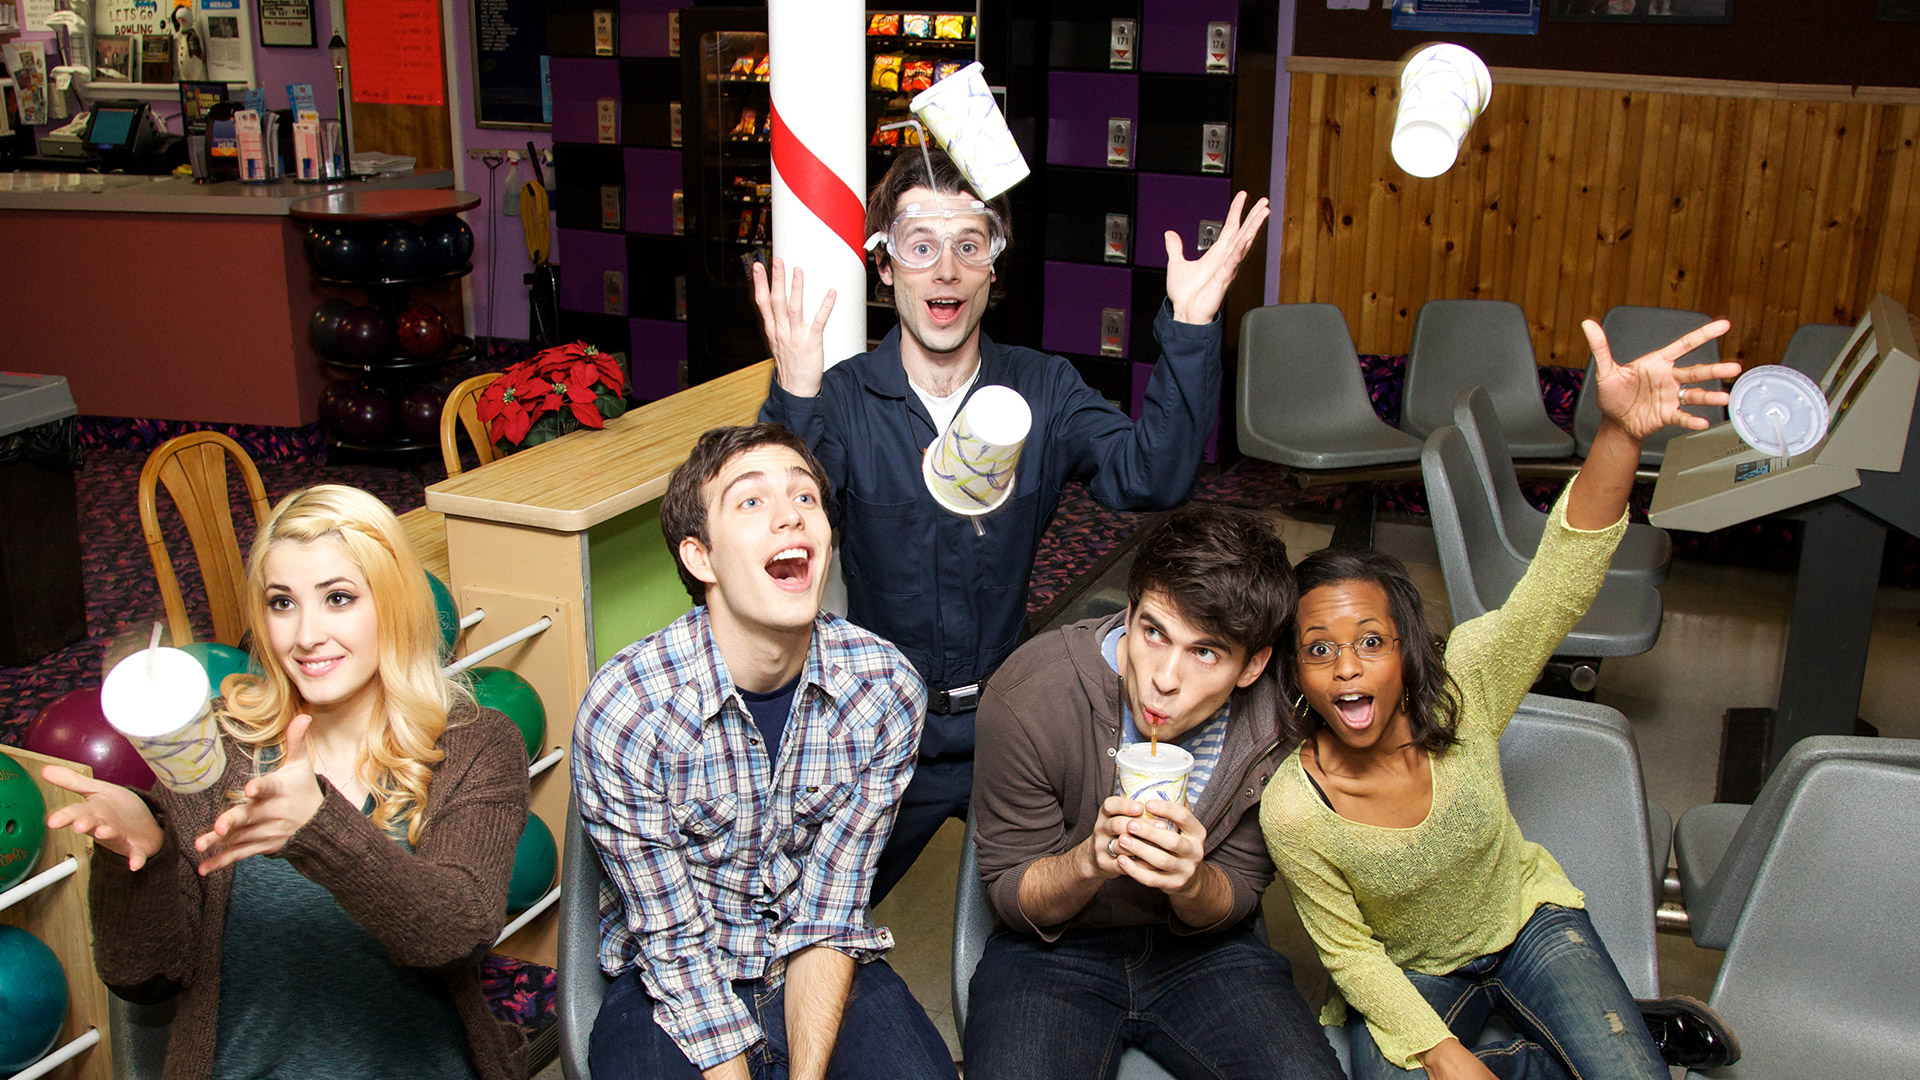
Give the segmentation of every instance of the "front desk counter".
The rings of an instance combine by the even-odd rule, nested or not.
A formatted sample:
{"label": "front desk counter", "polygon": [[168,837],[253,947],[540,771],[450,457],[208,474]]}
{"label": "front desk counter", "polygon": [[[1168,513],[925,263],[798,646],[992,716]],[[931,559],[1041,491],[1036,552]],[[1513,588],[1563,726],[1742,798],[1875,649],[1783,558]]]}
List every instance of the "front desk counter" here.
{"label": "front desk counter", "polygon": [[317,420],[317,399],[326,379],[306,327],[312,309],[322,296],[359,296],[312,282],[300,224],[288,215],[295,201],[336,191],[453,187],[453,172],[445,170],[378,179],[323,183],[195,184],[190,178],[31,172],[0,173],[0,234],[8,242],[0,266],[0,290],[10,317],[0,350],[0,368],[66,376],[80,414],[297,427]]}
{"label": "front desk counter", "polygon": [[[429,569],[443,572],[463,616],[482,608],[486,617],[463,633],[456,652],[463,656],[547,617],[551,628],[484,661],[520,673],[538,692],[547,713],[547,736],[538,757],[557,749],[570,749],[575,712],[596,669],[617,652],[684,614],[692,606],[659,528],[659,506],[670,472],[684,461],[700,434],[712,427],[753,423],[770,384],[772,362],[768,360],[623,414],[599,432],[581,431],[429,486],[425,506],[402,520]],[[566,759],[533,779],[532,807],[563,847],[570,770]],[[551,909],[501,944],[498,952],[550,966],[555,962],[556,919]]]}

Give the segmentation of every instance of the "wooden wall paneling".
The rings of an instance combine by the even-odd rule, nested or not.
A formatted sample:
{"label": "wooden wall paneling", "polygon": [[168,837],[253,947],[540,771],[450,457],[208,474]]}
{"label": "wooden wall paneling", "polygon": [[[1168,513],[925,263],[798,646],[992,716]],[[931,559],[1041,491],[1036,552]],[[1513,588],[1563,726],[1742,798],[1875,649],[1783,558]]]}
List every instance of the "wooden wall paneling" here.
{"label": "wooden wall paneling", "polygon": [[1390,148],[1398,97],[1397,80],[1381,79],[1370,89],[1368,114],[1362,118],[1374,136],[1366,141],[1368,186],[1366,222],[1394,221],[1398,227],[1391,232],[1370,225],[1360,230],[1364,246],[1363,278],[1360,285],[1362,320],[1371,336],[1388,336],[1392,322],[1384,317],[1381,284],[1393,281],[1393,269],[1406,249],[1421,247],[1417,230],[1401,217],[1405,206],[1398,197],[1398,170],[1392,166]]}
{"label": "wooden wall paneling", "polygon": [[1920,221],[1915,220],[1916,207],[1920,207],[1920,168],[1916,168],[1916,141],[1920,139],[1920,109],[1902,108],[1904,124],[1899,153],[1901,181],[1896,184],[1883,221],[1900,225],[1900,247],[1887,251],[1872,287],[1864,291],[1856,311],[1863,312],[1875,289],[1884,289],[1905,303],[1912,295],[1916,241],[1920,239]]}

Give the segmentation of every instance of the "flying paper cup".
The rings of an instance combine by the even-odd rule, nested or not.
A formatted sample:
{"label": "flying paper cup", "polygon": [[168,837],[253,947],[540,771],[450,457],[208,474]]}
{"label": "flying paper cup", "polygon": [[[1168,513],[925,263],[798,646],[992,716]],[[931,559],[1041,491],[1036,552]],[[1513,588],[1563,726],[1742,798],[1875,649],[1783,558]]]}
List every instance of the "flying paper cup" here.
{"label": "flying paper cup", "polygon": [[[1118,780],[1122,795],[1136,801],[1161,800],[1186,806],[1186,785],[1194,764],[1194,757],[1180,746],[1162,742],[1155,748],[1148,742],[1137,742],[1123,746],[1116,756]],[[1162,822],[1169,828],[1173,827],[1171,823]]]}
{"label": "flying paper cup", "polygon": [[992,200],[1028,176],[1030,170],[985,82],[982,65],[977,60],[915,95],[909,108],[951,157],[981,200]]}
{"label": "flying paper cup", "polygon": [[1409,108],[1403,104],[1396,117],[1391,143],[1391,153],[1396,163],[1410,175],[1423,178],[1438,176],[1451,168],[1457,159],[1460,146],[1472,124],[1472,114],[1460,107]]}
{"label": "flying paper cup", "polygon": [[1436,43],[1419,48],[1408,59],[1401,76],[1401,87],[1403,99],[1417,84],[1442,85],[1455,88],[1472,112],[1477,116],[1485,107],[1491,95],[1492,85],[1489,69],[1477,55],[1463,46],[1447,43]]}
{"label": "flying paper cup", "polygon": [[152,769],[157,779],[175,792],[194,793],[212,786],[224,773],[227,761],[218,723],[209,707],[211,688],[205,670],[190,654],[178,649],[160,647],[134,653],[116,665],[101,684],[101,706],[109,724],[128,739]]}
{"label": "flying paper cup", "polygon": [[1477,55],[1460,46],[1445,43],[1426,46],[1413,53],[1403,70],[1391,146],[1394,162],[1411,175],[1424,178],[1440,175],[1455,163],[1461,142],[1490,99],[1492,86],[1489,71]]}
{"label": "flying paper cup", "polygon": [[987,385],[972,395],[940,438],[928,447],[923,457],[923,478],[936,502],[949,511],[970,516],[983,515],[999,507],[1012,494],[1018,460],[1031,424],[1030,406],[1018,392],[1006,386]]}

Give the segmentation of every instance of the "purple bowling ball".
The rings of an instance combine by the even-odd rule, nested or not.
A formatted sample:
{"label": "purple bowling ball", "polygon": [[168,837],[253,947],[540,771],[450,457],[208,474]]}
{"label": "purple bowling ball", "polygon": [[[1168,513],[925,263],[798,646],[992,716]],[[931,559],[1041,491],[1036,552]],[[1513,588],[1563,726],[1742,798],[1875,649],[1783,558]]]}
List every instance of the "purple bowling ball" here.
{"label": "purple bowling ball", "polygon": [[378,245],[378,264],[380,273],[389,278],[404,279],[421,277],[433,272],[436,267],[425,237],[420,227],[410,222],[393,222],[386,225]]}
{"label": "purple bowling ball", "polygon": [[362,381],[351,383],[343,401],[336,429],[338,437],[345,441],[363,444],[378,444],[387,440],[395,429],[396,417],[395,404],[392,397],[384,388]]}
{"label": "purple bowling ball", "polygon": [[342,418],[349,393],[354,384],[350,381],[336,380],[328,383],[321,393],[318,402],[319,421],[323,429],[329,431],[337,431]]}
{"label": "purple bowling ball", "polygon": [[403,398],[400,407],[400,422],[402,431],[407,441],[433,443],[438,442],[441,417],[448,391],[445,386],[437,382],[430,382],[413,387]]}
{"label": "purple bowling ball", "polygon": [[355,307],[342,314],[335,336],[336,349],[340,359],[348,363],[363,364],[376,364],[392,358],[393,344],[393,329],[391,319],[379,310],[365,305]]}
{"label": "purple bowling ball", "polygon": [[472,255],[474,243],[470,228],[459,218],[452,215],[439,215],[428,219],[422,224],[421,229],[436,268],[441,271],[454,271],[466,265]]}
{"label": "purple bowling ball", "polygon": [[374,276],[378,265],[377,236],[370,235],[362,226],[341,226],[316,241],[314,252],[317,264],[324,275],[335,278],[353,280]]}
{"label": "purple bowling ball", "polygon": [[97,779],[142,790],[150,788],[156,779],[150,768],[128,740],[112,728],[103,714],[99,688],[73,690],[51,701],[28,725],[21,745],[29,751],[88,765]]}
{"label": "purple bowling ball", "polygon": [[348,300],[337,298],[329,298],[321,301],[314,309],[310,318],[309,327],[311,340],[324,357],[336,357],[338,329],[342,317],[355,306]]}

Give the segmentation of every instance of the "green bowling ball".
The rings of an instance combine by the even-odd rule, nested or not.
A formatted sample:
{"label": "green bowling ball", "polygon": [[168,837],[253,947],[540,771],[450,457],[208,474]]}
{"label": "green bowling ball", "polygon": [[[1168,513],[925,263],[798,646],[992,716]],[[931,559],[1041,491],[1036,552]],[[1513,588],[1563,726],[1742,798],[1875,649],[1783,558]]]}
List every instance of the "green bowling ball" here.
{"label": "green bowling ball", "polygon": [[0,925],[0,1075],[13,1075],[40,1060],[53,1046],[66,1019],[69,1000],[68,982],[56,954],[29,931],[10,925]]}
{"label": "green bowling ball", "polygon": [[529,813],[526,825],[518,842],[508,892],[508,913],[518,913],[532,906],[550,889],[557,873],[558,857],[557,846],[551,831],[539,817]]}
{"label": "green bowling ball", "polygon": [[235,647],[215,642],[192,642],[180,647],[191,656],[206,670],[212,693],[219,696],[222,692],[222,684],[227,676],[235,674],[260,674],[248,653]]}
{"label": "green bowling ball", "polygon": [[453,597],[446,584],[429,571],[425,573],[432,593],[444,644],[443,658],[451,658],[459,631],[460,616]]}
{"label": "green bowling ball", "polygon": [[13,887],[31,875],[38,861],[44,839],[47,810],[43,796],[27,769],[10,756],[0,752],[0,891]]}
{"label": "green bowling ball", "polygon": [[469,669],[470,684],[477,702],[482,706],[496,709],[510,718],[522,733],[529,759],[536,758],[545,738],[547,719],[544,707],[538,694],[524,678],[506,668],[481,666]]}

